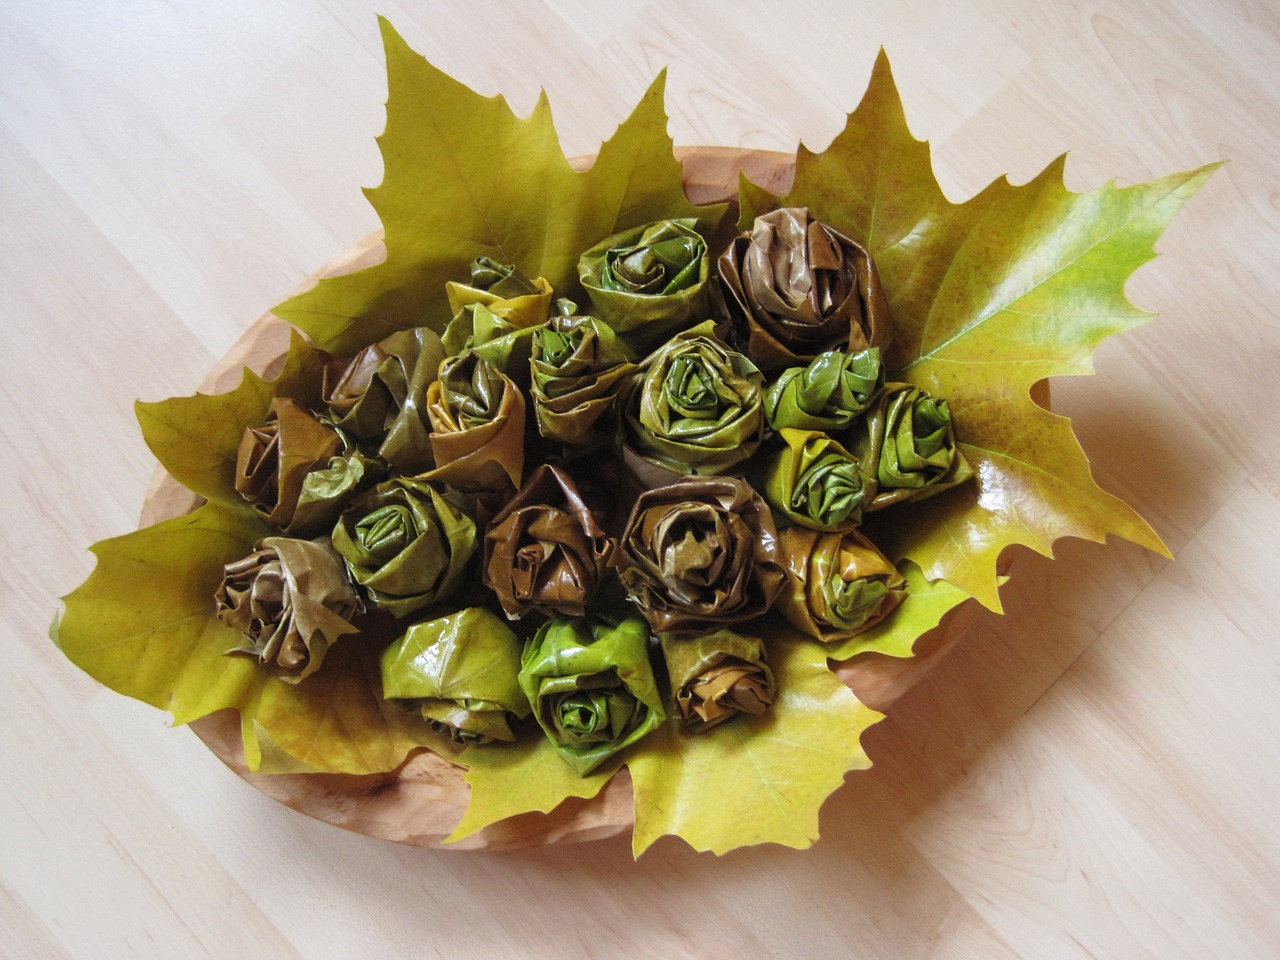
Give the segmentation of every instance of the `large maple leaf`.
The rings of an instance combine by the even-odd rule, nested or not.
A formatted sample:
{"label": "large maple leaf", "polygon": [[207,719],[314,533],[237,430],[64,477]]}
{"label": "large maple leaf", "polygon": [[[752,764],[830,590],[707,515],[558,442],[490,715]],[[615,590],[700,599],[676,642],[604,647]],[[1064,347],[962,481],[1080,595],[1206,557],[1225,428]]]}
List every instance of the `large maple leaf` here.
{"label": "large maple leaf", "polygon": [[663,100],[665,72],[657,77],[632,113],[603,145],[590,169],[576,172],[562,153],[544,92],[528,119],[516,118],[502,97],[485,98],[443,73],[410,48],[385,19],[381,19],[388,73],[387,125],[378,140],[385,166],[383,183],[365,192],[384,226],[385,263],[354,273],[330,279],[276,307],[274,312],[308,333],[320,348],[345,355],[396,330],[425,325],[440,331],[450,318],[444,283],[465,278],[465,266],[478,255],[517,265],[529,276],[544,276],[561,296],[572,296],[579,288],[575,270],[580,253],[605,236],[664,217],[693,217],[712,229],[726,211],[724,205],[693,206],[683,193],[681,168],[668,135]]}
{"label": "large maple leaf", "polygon": [[1066,535],[1099,541],[1113,533],[1168,556],[1158,536],[1129,505],[1098,487],[1067,419],[1043,409],[1030,397],[1033,384],[1052,376],[1092,373],[1091,354],[1103,338],[1151,319],[1125,299],[1124,283],[1135,269],[1155,256],[1153,244],[1179,208],[1208,179],[1216,164],[1123,188],[1111,183],[1081,195],[1064,188],[1062,156],[1029,183],[1018,187],[1001,178],[963,204],[947,201],[932,173],[928,145],[910,134],[884,52],[876,62],[867,94],[828,149],[817,154],[800,145],[792,190],[779,199],[744,181],[740,227],[776,206],[806,206],[818,217],[865,244],[879,268],[891,309],[896,339],[886,360],[891,379],[907,381],[950,401],[960,447],[977,474],[975,481],[888,516],[872,526],[872,537],[892,555],[915,560],[930,579],[944,578],[999,611],[997,560],[1004,548],[1019,543],[1051,556],[1054,541]]}

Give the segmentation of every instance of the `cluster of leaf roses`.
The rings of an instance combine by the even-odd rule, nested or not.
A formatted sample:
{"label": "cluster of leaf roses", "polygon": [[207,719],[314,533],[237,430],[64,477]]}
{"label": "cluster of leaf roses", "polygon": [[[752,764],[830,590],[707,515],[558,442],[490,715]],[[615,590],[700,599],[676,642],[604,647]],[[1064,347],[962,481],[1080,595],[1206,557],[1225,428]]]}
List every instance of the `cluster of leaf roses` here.
{"label": "cluster of leaf roses", "polygon": [[[294,683],[321,668],[327,648],[375,616],[395,618],[398,637],[381,655],[383,693],[459,744],[514,740],[512,720],[532,715],[564,758],[583,776],[663,722],[669,708],[695,733],[741,713],[763,714],[777,694],[765,643],[751,628],[771,608],[816,641],[843,641],[888,617],[905,596],[905,579],[858,529],[864,514],[953,487],[971,475],[955,444],[948,404],[908,384],[886,383],[881,357],[893,333],[875,265],[861,246],[797,207],[762,215],[716,259],[692,220],[662,220],[607,237],[581,255],[578,275],[590,305],[585,311],[511,265],[478,258],[468,281],[447,284],[452,320],[395,333],[348,358],[326,359],[320,411],[277,396],[264,423],[246,430],[238,452],[236,488],[282,534],[261,540],[250,555],[228,565],[216,599],[220,619],[244,635],[236,650]],[[538,623],[523,645],[511,622]]]}

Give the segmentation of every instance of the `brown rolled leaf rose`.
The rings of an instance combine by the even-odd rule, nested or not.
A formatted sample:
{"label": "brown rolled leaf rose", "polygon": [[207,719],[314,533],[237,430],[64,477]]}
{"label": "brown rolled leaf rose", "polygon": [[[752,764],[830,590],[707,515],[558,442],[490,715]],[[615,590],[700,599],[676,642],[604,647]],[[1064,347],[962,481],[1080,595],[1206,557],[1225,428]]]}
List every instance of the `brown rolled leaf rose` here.
{"label": "brown rolled leaf rose", "polygon": [[720,630],[697,637],[685,639],[666,635],[659,639],[671,682],[677,717],[692,732],[701,732],[742,713],[761,716],[773,702],[776,693],[774,676],[766,661],[764,645],[759,638],[747,636],[728,630]]}
{"label": "brown rolled leaf rose", "polygon": [[285,397],[272,398],[266,421],[262,426],[246,428],[237,455],[235,488],[265,520],[290,532],[294,515],[306,476],[315,469],[325,467],[342,446],[342,440],[337,432],[319,421],[293,399]]}
{"label": "brown rolled leaf rose", "polygon": [[319,669],[329,647],[343,635],[359,632],[350,619],[361,610],[360,601],[346,577],[342,561],[327,543],[271,536],[257,543],[252,554],[225,566],[224,578],[215,595],[219,620],[244,634],[242,643],[227,653],[252,657],[286,681],[294,684]]}
{"label": "brown rolled leaf rose", "polygon": [[519,487],[523,473],[524,453],[525,400],[517,386],[485,360],[469,352],[447,360],[441,365],[439,378],[428,387],[427,414],[433,431],[430,436],[436,467],[425,477],[446,483],[459,490],[491,500],[504,500]]}
{"label": "brown rolled leaf rose", "polygon": [[646,617],[655,633],[700,632],[751,619],[767,611],[783,586],[784,576],[776,528],[767,503],[745,482],[731,477],[686,477],[672,484],[643,492],[635,503],[613,561],[628,595]]}
{"label": "brown rolled leaf rose", "polygon": [[403,473],[419,473],[433,466],[428,436],[430,429],[425,413],[427,386],[434,380],[446,352],[437,334],[423,327],[398,332],[369,346],[348,360],[334,360],[325,365],[322,396],[333,415],[334,425]]}
{"label": "brown rolled leaf rose", "polygon": [[603,577],[615,543],[605,532],[598,517],[582,496],[572,477],[559,467],[543,464],[534,471],[520,490],[490,522],[484,541],[483,584],[493,590],[508,617],[516,620],[532,610],[550,616],[583,616]]}
{"label": "brown rolled leaf rose", "polygon": [[532,377],[531,393],[539,433],[545,438],[577,451],[599,448],[612,442],[614,432],[610,418],[605,416],[613,407],[617,395],[626,377],[636,369],[625,348],[612,329],[592,316],[561,316],[549,319],[534,337],[531,364]]}
{"label": "brown rolled leaf rose", "polygon": [[788,583],[778,598],[776,609],[795,627],[811,637],[826,642],[840,641],[856,635],[880,623],[906,598],[906,581],[890,561],[858,531],[824,533],[800,527],[790,527],[780,537]]}
{"label": "brown rolled leaf rose", "polygon": [[751,230],[736,237],[719,260],[719,271],[726,293],[725,300],[734,330],[733,343],[744,343],[747,356],[766,373],[806,363],[825,351],[837,350],[853,353],[875,346],[884,352],[893,337],[887,305],[876,268],[865,247],[813,218],[805,208],[782,208],[756,218]]}

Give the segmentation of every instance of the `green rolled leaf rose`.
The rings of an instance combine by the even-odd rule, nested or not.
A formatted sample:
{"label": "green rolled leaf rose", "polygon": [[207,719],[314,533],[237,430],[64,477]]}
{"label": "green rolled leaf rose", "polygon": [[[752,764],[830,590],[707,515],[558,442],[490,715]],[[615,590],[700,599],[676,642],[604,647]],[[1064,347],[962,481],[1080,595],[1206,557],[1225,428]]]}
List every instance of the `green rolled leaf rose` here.
{"label": "green rolled leaf rose", "polygon": [[805,366],[786,368],[766,391],[765,409],[768,422],[774,430],[787,428],[833,432],[847,428],[868,408],[884,382],[884,371],[878,348],[871,348],[851,354],[835,351],[822,352]]}
{"label": "green rolled leaf rose", "polygon": [[916,387],[905,383],[887,383],[878,400],[859,422],[852,436],[850,447],[863,464],[865,471],[877,484],[877,493],[866,508],[873,511],[904,501],[922,499],[964,482],[972,477],[972,470],[957,448],[949,403],[945,400],[933,397]]}
{"label": "green rolled leaf rose", "polygon": [[529,361],[534,331],[547,320],[551,307],[553,289],[544,278],[529,279],[514,266],[483,257],[472,262],[470,284],[450,282],[445,285],[453,317],[443,333],[443,347],[451,357],[470,349],[526,389],[529,382]]}
{"label": "green rolled leaf rose", "polygon": [[865,247],[812,217],[806,208],[782,208],[756,218],[751,230],[737,237],[720,258],[718,267],[734,332],[733,343],[745,343],[745,353],[762,369],[768,372],[810,361],[820,353],[833,350],[856,352],[872,347],[887,349],[892,336],[887,306],[877,270]]}
{"label": "green rolled leaf rose", "polygon": [[706,242],[696,229],[696,219],[671,219],[640,226],[606,237],[581,255],[578,266],[580,280],[593,306],[591,312],[615,330],[633,352],[642,356],[672,335],[711,316],[711,262]]}
{"label": "green rolled leaf rose", "polygon": [[857,458],[832,438],[818,431],[783,429],[778,433],[783,445],[763,463],[762,492],[772,508],[795,524],[825,531],[849,530],[857,526],[874,493]]}
{"label": "green rolled leaf rose", "polygon": [[477,548],[476,523],[449,502],[426,480],[402,477],[386,481],[356,500],[341,516],[332,533],[332,544],[345,562],[352,578],[362,587],[371,605],[401,618],[452,596],[463,583],[467,564]]}
{"label": "green rolled leaf rose", "polygon": [[270,536],[258,542],[251,554],[224,567],[224,578],[215,595],[218,620],[242,633],[243,641],[227,653],[251,657],[289,683],[297,683],[320,668],[328,648],[342,636],[359,632],[351,620],[361,609],[360,601],[347,579],[342,562],[326,542]]}
{"label": "green rolled leaf rose", "polygon": [[387,475],[387,464],[379,458],[368,456],[348,442],[341,452],[330,459],[327,465],[317,467],[305,475],[290,526],[291,531],[317,532],[322,529],[330,529],[346,504]]}
{"label": "green rolled leaf rose", "polygon": [[383,696],[420,712],[424,720],[436,731],[461,744],[515,740],[509,718],[525,718],[531,710],[518,682],[521,645],[513,631],[494,612],[473,606],[431,621],[414,624],[381,654]]}
{"label": "green rolled leaf rose", "polygon": [[521,659],[519,683],[541,728],[561,756],[581,777],[648,734],[666,719],[661,696],[649,659],[650,632],[642,619],[632,616],[616,623],[595,617],[549,619],[526,644]]}
{"label": "green rolled leaf rose", "polygon": [[428,436],[430,431],[426,416],[426,395],[428,386],[435,378],[446,351],[436,333],[422,327],[398,332],[367,347],[348,360],[336,360],[325,364],[322,396],[338,429],[367,447],[402,473],[416,473],[429,469],[433,464]]}
{"label": "green rolled leaf rose", "polygon": [[679,638],[668,635],[661,637],[661,647],[669,676],[677,715],[684,726],[692,732],[701,732],[743,713],[756,716],[762,715],[774,701],[776,690],[774,676],[766,660],[764,644],[760,639],[723,629],[692,638]]}
{"label": "green rolled leaf rose", "polygon": [[793,526],[782,532],[780,539],[788,583],[778,597],[776,608],[793,626],[815,639],[827,642],[841,641],[871,628],[889,616],[906,596],[906,580],[872,543],[857,531],[841,533],[824,533]]}
{"label": "green rolled leaf rose", "polygon": [[699,633],[748,620],[766,613],[782,587],[784,576],[777,534],[769,507],[746,482],[730,477],[688,477],[667,486],[645,491],[636,501],[614,555],[614,565],[628,594],[656,633]]}
{"label": "green rolled leaf rose", "polygon": [[265,424],[245,429],[237,453],[235,488],[265,520],[289,532],[294,532],[293,519],[305,478],[312,470],[324,467],[342,447],[342,440],[337,432],[319,421],[294,400],[286,397],[274,397],[271,402]]}
{"label": "green rolled leaf rose", "polygon": [[531,393],[538,430],[543,437],[580,453],[613,443],[615,430],[609,413],[626,378],[636,369],[628,351],[609,327],[596,318],[588,316],[565,316],[550,318],[534,336],[531,360]]}
{"label": "green rolled leaf rose", "polygon": [[712,475],[725,473],[750,457],[760,444],[765,429],[763,376],[746,357],[731,350],[713,334],[710,321],[676,336],[646,358],[624,386],[619,400],[624,422],[623,459],[646,486],[658,485],[647,480],[645,462],[660,468],[658,484],[688,474]]}

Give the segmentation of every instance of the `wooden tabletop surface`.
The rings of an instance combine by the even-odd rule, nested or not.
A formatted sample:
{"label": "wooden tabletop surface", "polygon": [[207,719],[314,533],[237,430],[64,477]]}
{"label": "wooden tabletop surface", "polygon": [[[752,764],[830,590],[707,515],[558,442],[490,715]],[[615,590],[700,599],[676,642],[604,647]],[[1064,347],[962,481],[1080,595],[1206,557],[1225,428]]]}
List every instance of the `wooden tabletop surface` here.
{"label": "wooden tabletop surface", "polygon": [[1102,344],[1095,377],[1054,381],[1054,408],[1071,416],[1103,486],[1135,504],[1171,547],[1172,563],[1125,543],[1060,542],[1057,560],[1018,554],[1002,617],[979,616],[966,639],[868,735],[874,769],[852,775],[822,810],[822,839],[808,852],[758,847],[715,859],[668,837],[634,863],[626,839],[500,854],[419,850],[352,835],[286,810],[233,775],[187,730],[167,730],[163,714],[106,691],[64,660],[46,637],[58,601],[91,571],[88,543],[133,529],[154,464],[133,422],[132,401],[189,393],[252,321],[312,272],[379,226],[358,187],[377,183],[385,82],[374,6],[361,0],[224,0],[218,4],[9,0],[0,9],[0,344],[4,494],[0,509],[0,955],[28,957],[969,957],[1262,958],[1280,953],[1280,440],[1273,400],[1280,371],[1280,11],[1269,0],[1193,0],[713,3],[708,0],[542,0],[377,4],[418,51],[481,93],[503,93],[522,115],[545,86],[567,154],[593,153],[664,65],[674,140],[780,150],[825,146],[862,95],[878,47],[887,48],[914,133],[931,141],[937,175],[951,199],[965,199],[1002,173],[1021,183],[1068,149],[1067,185],[1079,190],[1230,160],[1176,220],[1126,290],[1157,322]]}

